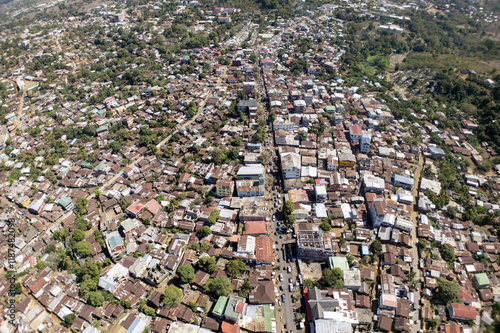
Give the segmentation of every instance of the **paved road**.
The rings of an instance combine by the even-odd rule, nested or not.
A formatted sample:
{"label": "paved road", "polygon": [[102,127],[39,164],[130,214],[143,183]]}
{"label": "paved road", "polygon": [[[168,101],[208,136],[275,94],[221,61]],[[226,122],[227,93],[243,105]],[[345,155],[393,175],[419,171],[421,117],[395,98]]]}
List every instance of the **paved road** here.
{"label": "paved road", "polygon": [[[414,175],[415,183],[412,193],[414,203],[411,214],[412,220],[414,224],[414,227],[411,233],[412,244],[412,248],[411,248],[413,260],[412,263],[412,270],[415,274],[414,280],[420,281],[421,274],[420,270],[418,266],[419,260],[417,237],[416,231],[418,223],[418,214],[416,209],[418,202],[418,194],[419,184],[421,173],[424,163],[424,158],[420,153],[419,158],[419,163]],[[412,315],[414,321],[418,319],[418,323],[414,323],[412,326],[412,333],[417,333],[419,330],[421,325],[420,318],[420,310],[419,312],[420,304],[419,305],[420,297],[420,291],[414,291],[414,297],[415,309]]]}
{"label": "paved road", "polygon": [[[294,308],[300,308],[300,302],[293,302],[294,297],[291,295],[297,295],[300,290],[296,285],[298,274],[296,263],[291,261],[287,263],[287,258],[285,248],[285,244],[294,244],[295,240],[291,234],[278,234],[277,230],[279,221],[283,225],[282,215],[283,203],[283,196],[276,187],[274,190],[270,189],[267,193],[269,221],[269,233],[273,238],[275,249],[274,253],[275,257],[275,265],[280,269],[276,271],[275,284],[279,291],[276,297],[279,300],[276,305],[276,316],[277,332],[283,332],[287,331],[299,332],[295,319]],[[279,187],[279,181],[280,177],[277,156],[275,155],[277,148],[274,144],[272,132],[272,124],[266,124],[266,130],[267,136],[263,148],[269,152],[271,156],[272,166],[266,165],[266,169],[270,167],[275,180],[274,185]],[[256,85],[259,90],[259,100],[262,98],[267,101],[267,89],[265,79],[261,69],[259,80]],[[269,114],[269,105],[266,101],[266,118]],[[293,285],[292,293],[289,288],[290,280]],[[273,215],[277,213],[277,218],[273,221]],[[259,46],[255,44],[254,49],[258,50]],[[274,207],[276,202],[278,202],[278,207]],[[284,294],[286,301],[282,302]],[[290,265],[290,274],[287,269]],[[280,275],[283,277],[281,282]]]}

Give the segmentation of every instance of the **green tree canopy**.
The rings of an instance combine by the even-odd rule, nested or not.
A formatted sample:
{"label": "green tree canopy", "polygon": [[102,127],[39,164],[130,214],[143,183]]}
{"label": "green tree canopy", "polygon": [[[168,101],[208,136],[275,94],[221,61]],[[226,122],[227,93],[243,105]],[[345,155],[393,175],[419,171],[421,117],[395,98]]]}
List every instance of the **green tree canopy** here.
{"label": "green tree canopy", "polygon": [[441,245],[441,253],[443,260],[445,260],[447,263],[452,264],[455,262],[455,258],[454,247],[451,245],[447,243]]}
{"label": "green tree canopy", "polygon": [[213,279],[209,279],[206,285],[205,286],[205,290],[217,296],[226,296],[230,293],[232,292],[231,283],[230,279],[228,277],[224,276],[220,276]]}
{"label": "green tree canopy", "polygon": [[172,285],[170,285],[165,289],[163,297],[163,301],[166,305],[170,307],[174,307],[180,304],[183,294],[182,290]]}
{"label": "green tree canopy", "polygon": [[240,259],[233,259],[235,260],[230,260],[226,267],[226,270],[231,277],[237,277],[239,276],[246,271],[246,266],[244,262]]}
{"label": "green tree canopy", "polygon": [[372,242],[371,247],[371,249],[373,253],[378,254],[376,255],[380,256],[382,250],[382,246],[381,242],[377,239],[376,239]]}
{"label": "green tree canopy", "polygon": [[288,200],[286,200],[284,206],[285,214],[287,215],[291,215],[293,213],[294,209],[294,203],[292,201]]}
{"label": "green tree canopy", "polygon": [[199,231],[200,234],[202,238],[207,236],[211,234],[212,233],[209,226],[203,226]]}
{"label": "green tree canopy", "polygon": [[323,218],[321,223],[320,227],[323,231],[328,232],[330,231],[332,226],[330,220],[327,218]]}
{"label": "green tree canopy", "polygon": [[210,274],[214,273],[218,268],[215,258],[213,257],[207,256],[203,256],[205,257],[200,258],[197,263],[198,268]]}
{"label": "green tree canopy", "polygon": [[438,290],[439,296],[443,302],[447,304],[452,302],[456,300],[458,296],[459,288],[458,284],[455,282],[451,281],[447,281],[444,279],[440,279],[438,282]]}
{"label": "green tree canopy", "polygon": [[104,297],[100,291],[93,291],[95,292],[90,292],[88,297],[88,301],[92,306],[97,307],[102,306],[102,305],[104,302]]}
{"label": "green tree canopy", "polygon": [[186,264],[180,266],[177,271],[179,275],[182,282],[185,283],[192,283],[194,279],[195,275],[195,271],[192,265]]}
{"label": "green tree canopy", "polygon": [[90,255],[92,251],[91,249],[91,245],[89,242],[85,241],[81,241],[77,243],[75,249],[76,253],[84,257],[86,257]]}
{"label": "green tree canopy", "polygon": [[323,274],[321,279],[320,282],[323,286],[330,287],[334,289],[340,289],[344,287],[343,273],[342,269],[336,267],[332,269],[325,269],[323,270]]}

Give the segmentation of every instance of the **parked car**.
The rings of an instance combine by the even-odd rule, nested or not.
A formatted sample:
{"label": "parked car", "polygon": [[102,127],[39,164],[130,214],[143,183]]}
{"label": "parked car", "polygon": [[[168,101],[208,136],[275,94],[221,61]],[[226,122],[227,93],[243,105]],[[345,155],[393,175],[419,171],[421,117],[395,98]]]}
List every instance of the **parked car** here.
{"label": "parked car", "polygon": [[286,297],[283,293],[282,295],[282,302],[285,303],[286,301]]}

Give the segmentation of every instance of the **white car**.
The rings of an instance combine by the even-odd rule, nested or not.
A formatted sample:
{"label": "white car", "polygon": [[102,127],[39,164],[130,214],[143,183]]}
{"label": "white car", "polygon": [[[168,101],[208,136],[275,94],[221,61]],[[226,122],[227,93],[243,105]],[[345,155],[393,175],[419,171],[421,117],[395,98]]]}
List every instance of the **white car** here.
{"label": "white car", "polygon": [[289,291],[292,292],[293,292],[293,285],[291,282],[289,285]]}
{"label": "white car", "polygon": [[280,273],[279,278],[280,282],[283,282],[284,278],[283,279],[283,275],[284,274]]}

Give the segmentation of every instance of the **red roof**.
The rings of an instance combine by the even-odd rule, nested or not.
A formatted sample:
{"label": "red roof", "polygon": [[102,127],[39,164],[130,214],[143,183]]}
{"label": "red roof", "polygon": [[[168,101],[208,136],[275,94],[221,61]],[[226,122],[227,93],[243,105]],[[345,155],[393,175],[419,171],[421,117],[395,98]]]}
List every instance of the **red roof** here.
{"label": "red roof", "polygon": [[141,211],[144,206],[139,202],[134,202],[134,203],[130,205],[127,209],[127,211],[136,216],[137,216],[140,211]]}
{"label": "red roof", "polygon": [[161,206],[155,199],[151,199],[153,200],[148,201],[144,207],[150,212],[154,215],[156,215],[160,209],[161,207]]}
{"label": "red roof", "polygon": [[468,320],[475,320],[476,318],[476,309],[472,306],[465,305],[456,303],[450,305],[450,306],[452,310],[452,317]]}
{"label": "red roof", "polygon": [[351,128],[351,132],[354,136],[355,135],[357,134],[362,135],[362,128],[358,125],[353,125]]}
{"label": "red roof", "polygon": [[226,321],[223,321],[221,327],[221,331],[224,333],[238,333],[240,332],[240,328],[239,325],[235,324],[232,324]]}
{"label": "red roof", "polygon": [[246,235],[265,235],[268,233],[268,229],[267,222],[265,221],[247,221],[244,226],[244,230],[243,234]]}
{"label": "red roof", "polygon": [[257,262],[258,261],[264,261],[273,262],[273,241],[271,237],[267,236],[257,236],[256,239],[255,253]]}
{"label": "red roof", "polygon": [[245,306],[245,303],[239,302],[238,302],[235,307],[235,312],[242,314],[244,310]]}

